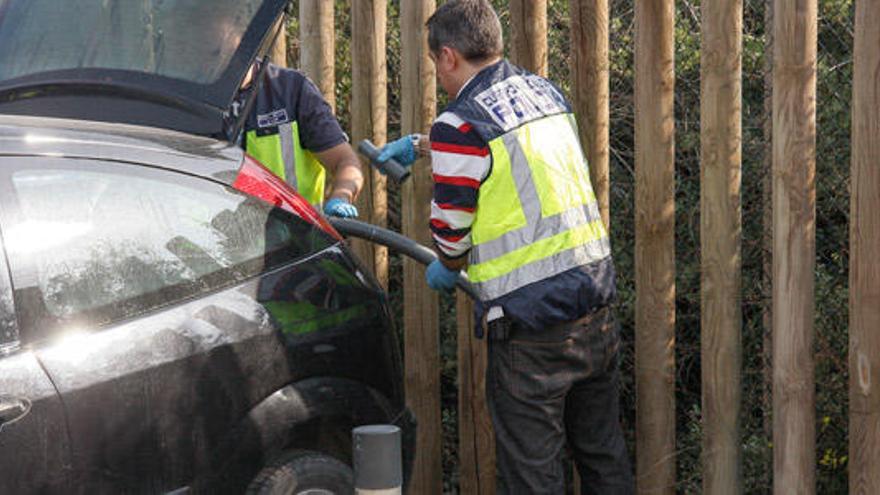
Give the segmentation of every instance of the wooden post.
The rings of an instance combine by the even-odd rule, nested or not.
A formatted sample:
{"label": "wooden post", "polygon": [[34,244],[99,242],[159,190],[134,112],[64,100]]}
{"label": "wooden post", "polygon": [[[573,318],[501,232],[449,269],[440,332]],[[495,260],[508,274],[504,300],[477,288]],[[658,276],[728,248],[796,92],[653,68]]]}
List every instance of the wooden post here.
{"label": "wooden post", "polygon": [[[592,187],[595,193],[601,217],[606,228],[610,230],[610,181],[609,148],[610,115],[609,104],[609,0],[569,0],[569,11],[571,22],[571,88],[572,102],[578,123],[580,141],[587,159]],[[574,493],[580,493],[580,476],[575,468],[573,479]]]}
{"label": "wooden post", "polygon": [[459,458],[460,470],[459,474],[460,494],[491,495],[495,493],[495,466],[494,435],[485,395],[485,372],[488,356],[485,340],[475,340],[474,333],[473,304],[468,296],[459,291],[456,295],[457,299],[456,307],[458,330],[458,394]]}
{"label": "wooden post", "polygon": [[703,492],[714,494],[737,494],[742,492],[740,434],[741,370],[741,147],[741,71],[743,0],[705,0],[702,4],[701,69],[701,328],[703,443]]}
{"label": "wooden post", "polygon": [[548,65],[547,54],[548,50],[547,35],[547,0],[510,0],[510,10],[512,39],[511,60],[515,63],[536,74],[547,77]]}
{"label": "wooden post", "polygon": [[[772,242],[773,234],[772,197],[772,163],[773,121],[772,117],[773,107],[773,28],[773,0],[764,0],[765,13],[764,20],[765,31],[764,50],[765,55],[764,74],[764,100],[763,104],[764,118],[763,134],[764,138],[763,148],[762,205],[762,289],[761,293],[762,303],[762,323],[763,327],[762,344],[762,369],[763,386],[762,397],[763,427],[765,436],[769,440],[772,436],[772,283]],[[772,471],[767,468],[762,477],[768,487],[771,483]]]}
{"label": "wooden post", "polygon": [[335,40],[334,17],[334,2],[326,0],[300,0],[299,10],[300,14],[301,62],[301,69],[317,86],[331,107],[335,108]]}
{"label": "wooden post", "polygon": [[674,356],[675,288],[674,123],[674,0],[635,1],[636,44],[635,63],[636,219],[635,263],[636,269],[636,387],[637,405],[636,418],[637,482],[639,493],[673,493],[675,482],[675,435]]}
{"label": "wooden post", "polygon": [[776,0],[774,5],[773,192],[773,412],[774,494],[810,494],[815,492],[815,411],[813,345],[815,243],[815,179],[817,0]]}
{"label": "wooden post", "polygon": [[610,183],[609,172],[609,0],[596,0],[590,1],[570,0],[572,64],[572,96],[575,114],[578,118],[580,139],[588,161],[591,182],[597,198],[601,215],[606,228],[610,226],[609,199]]}
{"label": "wooden post", "polygon": [[[440,377],[438,307],[438,295],[425,284],[424,267],[406,258],[404,262],[404,305],[406,388],[407,403],[418,419],[417,450],[410,493],[435,494],[442,492]],[[428,133],[436,112],[436,79],[434,67],[428,55],[426,21],[435,8],[435,0],[408,0],[401,3],[401,37],[402,133]],[[411,178],[402,187],[402,233],[426,245],[431,245],[428,223],[433,186],[430,165],[427,160],[421,159],[413,165]]]}
{"label": "wooden post", "polygon": [[[387,0],[353,0],[351,7],[352,23],[351,53],[352,57],[352,101],[351,106],[352,144],[356,146],[363,139],[369,139],[380,147],[386,142],[387,108],[386,32],[387,24]],[[356,204],[362,220],[381,227],[387,226],[387,206],[386,177],[373,169],[366,160],[362,160],[365,179],[364,187]],[[362,240],[351,243],[357,256],[371,266],[374,274],[382,285],[387,288],[388,276],[388,249]]]}
{"label": "wooden post", "polygon": [[281,67],[288,67],[287,56],[287,17],[283,15],[281,22],[284,23],[269,53],[270,59],[272,63]]}
{"label": "wooden post", "polygon": [[850,494],[880,494],[880,392],[875,385],[880,386],[880,215],[880,114],[880,80],[877,76],[880,71],[880,0],[860,0],[856,5],[856,18],[854,50],[852,166],[851,230],[850,235],[850,342],[849,365],[850,384],[849,471]]}

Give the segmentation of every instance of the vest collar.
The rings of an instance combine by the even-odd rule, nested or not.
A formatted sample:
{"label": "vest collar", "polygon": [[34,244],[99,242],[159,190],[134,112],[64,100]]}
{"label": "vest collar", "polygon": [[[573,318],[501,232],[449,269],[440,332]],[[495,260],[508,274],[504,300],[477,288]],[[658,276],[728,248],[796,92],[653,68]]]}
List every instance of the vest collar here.
{"label": "vest collar", "polygon": [[502,58],[497,62],[485,67],[472,76],[461,88],[456,96],[455,100],[458,101],[469,94],[473,89],[474,87],[478,86],[480,81],[489,77],[500,67],[504,64],[510,63],[506,59]]}

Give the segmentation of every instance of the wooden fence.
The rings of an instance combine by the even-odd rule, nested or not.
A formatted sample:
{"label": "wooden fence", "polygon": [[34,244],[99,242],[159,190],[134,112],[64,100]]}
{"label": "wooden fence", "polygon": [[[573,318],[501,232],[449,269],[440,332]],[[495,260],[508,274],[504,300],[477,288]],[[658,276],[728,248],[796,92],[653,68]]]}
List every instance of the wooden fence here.
{"label": "wooden fence", "polygon": [[849,439],[850,464],[849,477],[851,493],[867,494],[880,492],[880,393],[876,386],[880,386],[880,260],[877,255],[880,244],[880,216],[877,209],[880,199],[880,95],[880,0],[862,0],[857,2],[854,51],[854,77],[852,153],[851,178],[852,187],[850,229],[851,254],[850,273],[850,416]]}
{"label": "wooden fence", "polygon": [[[774,0],[773,5],[773,92],[772,175],[773,277],[772,305],[774,493],[814,493],[815,489],[815,414],[812,348],[814,309],[817,0]],[[707,493],[742,493],[742,455],[739,419],[741,396],[741,137],[742,0],[702,0],[701,57],[701,170],[703,490]],[[674,157],[674,0],[635,1],[636,203],[636,472],[639,493],[674,493],[675,482],[674,324],[675,320]],[[857,1],[855,36],[852,155],[850,319],[850,493],[880,493],[880,361],[880,121],[880,0]],[[424,268],[407,260],[404,267],[404,321],[407,402],[419,419],[418,450],[410,493],[442,492],[438,296],[424,284]],[[609,221],[609,175],[608,0],[570,0],[572,97],[604,222]],[[457,296],[460,490],[468,494],[494,493],[494,459],[491,430],[483,394],[486,346],[472,336],[471,303],[461,293]],[[352,0],[352,135],[355,140],[368,137],[380,145],[386,140],[387,117],[386,32],[387,0]],[[436,113],[435,73],[427,52],[425,21],[435,8],[436,0],[405,0],[400,6],[402,85],[402,133],[427,132]],[[300,0],[301,67],[333,103],[334,96],[333,1]],[[511,0],[512,60],[542,75],[547,73],[547,1]],[[430,164],[423,159],[414,165],[412,178],[402,189],[402,233],[430,245],[427,225],[431,193]],[[358,204],[363,217],[382,226],[388,221],[385,177],[371,172]],[[388,279],[388,254],[384,249],[356,242],[356,251],[386,284]]]}

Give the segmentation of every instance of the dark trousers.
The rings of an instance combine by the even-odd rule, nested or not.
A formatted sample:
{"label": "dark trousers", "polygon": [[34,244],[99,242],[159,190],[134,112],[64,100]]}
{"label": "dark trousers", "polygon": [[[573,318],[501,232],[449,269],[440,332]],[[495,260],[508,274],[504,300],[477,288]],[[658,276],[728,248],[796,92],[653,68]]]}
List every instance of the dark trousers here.
{"label": "dark trousers", "polygon": [[582,494],[629,494],[634,492],[632,472],[619,420],[618,371],[619,332],[611,310],[605,307],[579,320],[538,330],[528,330],[502,318],[489,323],[489,352],[486,385],[488,404],[495,431],[497,467],[497,490],[499,494],[565,494],[563,453],[568,446],[581,478]]}

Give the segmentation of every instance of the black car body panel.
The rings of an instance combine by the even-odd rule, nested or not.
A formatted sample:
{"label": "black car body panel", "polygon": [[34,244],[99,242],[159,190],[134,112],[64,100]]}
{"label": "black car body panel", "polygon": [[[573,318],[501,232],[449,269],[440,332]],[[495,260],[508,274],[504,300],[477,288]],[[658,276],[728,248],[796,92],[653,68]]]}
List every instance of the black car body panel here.
{"label": "black car body panel", "polygon": [[18,352],[0,359],[0,396],[27,401],[31,409],[25,415],[13,423],[0,425],[0,493],[67,493],[70,488],[69,478],[71,473],[71,451],[65,415],[61,401],[51,381],[40,365],[33,352]]}
{"label": "black car body panel", "polygon": [[65,412],[60,398],[51,380],[33,352],[22,351],[19,347],[19,331],[13,306],[12,287],[4,258],[0,257],[0,493],[63,493],[69,491],[71,451]]}
{"label": "black car body panel", "polygon": [[[271,222],[286,224],[295,234],[288,247],[251,262],[193,280],[201,290],[149,293],[108,305],[67,307],[92,293],[70,298],[40,271],[41,255],[22,247],[21,226],[34,212],[25,190],[47,195],[61,220],[70,215],[68,199],[84,195],[98,212],[107,201],[142,203],[152,193],[148,190],[116,191],[104,200],[82,192],[53,189],[64,174],[107,175],[120,183],[162,179],[171,187],[190,187],[235,200],[238,205],[197,224],[225,232],[251,210],[260,206],[230,188],[244,156],[240,150],[220,141],[165,130],[58,119],[0,116],[0,225],[14,293],[19,347],[9,347],[0,358],[0,396],[26,398],[33,406],[25,417],[0,429],[0,493],[158,493],[185,488],[204,493],[240,492],[261,466],[283,450],[294,447],[322,450],[346,458],[350,428],[364,423],[397,422],[411,438],[412,421],[403,404],[401,353],[383,291],[350,254],[346,245],[287,213],[267,209],[264,228],[252,232],[257,236],[272,236]],[[210,262],[210,249],[175,238],[163,246],[196,272]],[[141,212],[133,210],[130,223],[150,220],[150,207]],[[42,181],[23,190],[15,183],[17,176]],[[105,229],[119,228],[114,216],[98,217]]]}
{"label": "black car body panel", "polygon": [[168,130],[131,125],[55,118],[4,115],[0,114],[0,156],[49,156],[69,158],[95,159],[113,162],[135,163],[182,172],[231,184],[242,162],[245,151],[224,141]]}
{"label": "black car body panel", "polygon": [[[74,337],[35,352],[64,399],[69,418],[73,457],[74,485],[95,493],[157,493],[185,485],[212,486],[211,480],[235,466],[233,453],[248,446],[230,439],[254,407],[288,385],[312,377],[332,377],[357,383],[357,387],[376,390],[388,403],[385,409],[377,409],[376,401],[365,402],[357,396],[347,396],[347,406],[330,412],[349,416],[352,425],[378,421],[391,421],[400,410],[400,391],[388,388],[398,370],[386,368],[389,362],[385,315],[382,306],[368,288],[355,319],[342,314],[343,323],[299,335],[281,332],[266,305],[278,301],[261,301],[261,292],[291,291],[292,287],[262,287],[268,282],[262,279],[125,324]],[[242,460],[258,461],[280,451],[288,443],[291,425],[318,417],[322,411],[315,406],[303,409],[280,426],[288,431],[264,431],[268,438]],[[317,267],[322,263],[339,263],[342,253],[336,247],[280,272],[307,270],[315,277],[324,278],[324,290],[330,290],[331,276]],[[330,319],[351,308],[325,312]],[[246,481],[248,472],[226,483]],[[201,480],[196,474],[216,473]]]}

